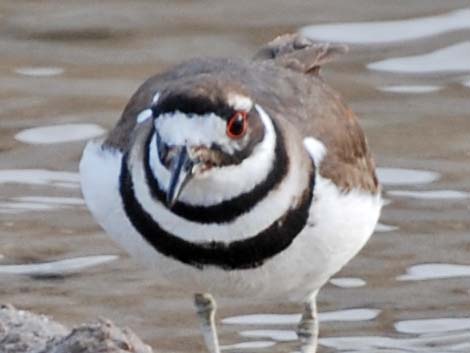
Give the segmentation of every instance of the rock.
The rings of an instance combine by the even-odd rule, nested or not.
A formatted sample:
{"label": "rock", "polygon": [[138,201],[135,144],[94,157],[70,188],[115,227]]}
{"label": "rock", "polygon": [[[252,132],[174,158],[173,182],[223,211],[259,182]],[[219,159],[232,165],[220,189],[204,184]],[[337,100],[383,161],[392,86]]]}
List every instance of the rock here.
{"label": "rock", "polygon": [[62,338],[49,343],[40,353],[106,353],[123,353],[127,352],[138,353],[153,353],[152,349],[141,341],[131,330],[126,329],[122,329],[114,325],[111,321],[102,319],[97,324],[86,324],[73,329],[70,334]]}
{"label": "rock", "polygon": [[0,353],[32,353],[45,346],[47,342],[54,338],[63,337],[69,332],[64,326],[51,320],[47,317],[42,315],[37,315],[30,312],[16,309],[10,305],[2,305],[0,308]]}
{"label": "rock", "polygon": [[34,314],[30,312],[16,309],[12,306],[5,305],[0,307],[0,353],[7,353],[128,353],[153,353],[152,349],[144,343],[130,329],[121,329],[108,320],[100,319],[97,323],[89,324],[84,324],[75,328],[70,331],[60,324],[55,322],[44,316]]}

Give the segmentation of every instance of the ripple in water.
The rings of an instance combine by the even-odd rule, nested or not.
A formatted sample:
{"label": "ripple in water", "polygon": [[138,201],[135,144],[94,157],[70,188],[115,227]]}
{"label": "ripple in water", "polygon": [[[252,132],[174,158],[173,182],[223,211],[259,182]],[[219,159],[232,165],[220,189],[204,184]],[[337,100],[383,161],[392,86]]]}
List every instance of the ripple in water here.
{"label": "ripple in water", "polygon": [[387,192],[387,194],[392,196],[409,198],[427,200],[462,200],[470,198],[470,193],[461,191],[451,190],[441,190],[421,191],[399,190],[392,190]]}
{"label": "ripple in water", "polygon": [[337,277],[336,278],[332,278],[329,282],[334,285],[341,288],[353,288],[362,287],[366,285],[366,281],[360,278],[348,277]]}
{"label": "ripple in water", "polygon": [[219,348],[221,348],[224,350],[242,350],[255,349],[259,349],[268,348],[274,346],[276,343],[272,341],[251,341],[249,342],[244,342],[231,345],[223,345]]}
{"label": "ripple in water", "polygon": [[468,330],[463,331],[452,332],[426,333],[417,337],[407,338],[395,338],[379,336],[334,337],[320,338],[319,343],[323,346],[336,349],[343,352],[354,353],[443,353],[459,352],[465,353],[470,351],[470,334]]}
{"label": "ripple in water", "polygon": [[18,74],[28,76],[43,77],[52,76],[56,76],[62,74],[64,71],[64,69],[59,67],[21,67],[14,70]]}
{"label": "ripple in water", "polygon": [[43,126],[24,130],[15,135],[16,139],[22,142],[30,144],[51,144],[78,141],[88,139],[102,135],[105,131],[103,128],[95,124],[64,124],[60,125]]}
{"label": "ripple in water", "polygon": [[389,185],[409,185],[424,184],[431,183],[438,180],[441,177],[438,173],[430,171],[396,168],[381,168],[377,168],[377,174],[379,179],[382,184]]}
{"label": "ripple in water", "polygon": [[78,173],[61,171],[56,171],[40,169],[8,169],[4,170],[0,170],[0,184],[7,184],[11,183],[16,184],[45,185],[50,185],[55,187],[74,188],[79,187],[80,179]]}
{"label": "ripple in water", "polygon": [[414,40],[426,37],[435,36],[446,32],[470,28],[470,8],[467,8],[435,16],[408,19],[406,20],[384,21],[345,23],[335,23],[331,24],[307,26],[300,30],[302,34],[315,40],[339,42],[357,44],[373,44],[388,43],[409,40]]}
{"label": "ripple in water", "polygon": [[6,201],[0,202],[0,213],[15,214],[23,212],[38,211],[48,211],[60,209],[71,208],[84,205],[84,200],[80,198],[68,197],[59,197],[37,196],[26,196],[24,197],[8,198]]}
{"label": "ripple in water", "polygon": [[91,256],[79,257],[56,261],[41,263],[30,264],[10,265],[0,265],[0,274],[24,275],[33,276],[59,276],[79,272],[85,269],[110,262],[118,259],[118,255],[101,255],[99,256]]}
{"label": "ripple in water", "polygon": [[470,42],[463,42],[425,54],[412,56],[391,58],[368,64],[367,69],[374,70],[401,73],[415,73],[426,74],[440,72],[449,72],[470,71],[470,62],[468,59],[470,56]]}
{"label": "ripple in water", "polygon": [[398,228],[397,226],[380,223],[377,223],[375,230],[375,232],[389,232],[397,230]]}
{"label": "ripple in water", "polygon": [[407,269],[407,273],[403,275],[398,276],[396,280],[403,281],[416,281],[423,280],[440,279],[460,277],[470,277],[470,266],[464,265],[451,264],[435,263],[429,263],[427,264],[421,264],[412,266]]}
{"label": "ripple in water", "polygon": [[[405,337],[397,338],[378,336],[327,337],[319,339],[320,345],[338,350],[342,352],[373,353],[381,352],[388,353],[427,353],[468,352],[470,349],[470,318],[440,318],[436,319],[410,320],[396,322],[394,326],[397,332],[414,335],[411,337]],[[272,345],[279,342],[297,341],[297,334],[292,330],[245,330],[240,332],[241,336],[249,338],[268,339],[272,340]],[[254,341],[257,342],[270,342],[268,341]],[[252,342],[245,342],[249,345]]]}
{"label": "ripple in water", "polygon": [[[297,324],[301,318],[301,314],[255,314],[253,315],[246,315],[229,317],[222,320],[223,324],[246,325],[269,325],[292,324]],[[373,320],[380,314],[380,310],[364,308],[360,308],[356,309],[350,309],[327,312],[319,313],[319,320],[322,322],[337,321],[362,321]]]}
{"label": "ripple in water", "polygon": [[403,333],[416,334],[425,334],[443,332],[457,331],[462,330],[470,330],[470,318],[440,318],[436,319],[408,320],[395,323],[395,329],[399,332]]}
{"label": "ripple in water", "polygon": [[291,330],[246,330],[239,332],[241,336],[245,337],[256,338],[268,338],[274,341],[279,342],[284,342],[293,341],[297,340],[297,336],[295,331]]}
{"label": "ripple in water", "polygon": [[405,94],[422,94],[435,92],[440,90],[444,87],[441,86],[429,85],[389,85],[377,87],[378,90],[385,92]]}

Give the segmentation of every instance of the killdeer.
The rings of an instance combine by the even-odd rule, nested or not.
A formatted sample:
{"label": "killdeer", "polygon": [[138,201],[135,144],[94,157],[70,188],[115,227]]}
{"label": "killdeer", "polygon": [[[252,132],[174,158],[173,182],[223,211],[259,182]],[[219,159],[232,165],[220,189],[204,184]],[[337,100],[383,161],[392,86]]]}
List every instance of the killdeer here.
{"label": "killdeer", "polygon": [[319,76],[319,68],[345,50],[342,46],[314,43],[297,35],[284,35],[262,47],[252,60],[230,59],[193,59],[148,79],[132,97],[115,128],[102,140],[89,142],[84,151],[80,166],[82,189],[87,205],[98,222],[124,249],[158,273],[161,281],[193,293],[206,344],[211,353],[219,353],[219,346],[214,322],[215,302],[211,294],[225,296],[275,298],[303,303],[305,308],[297,330],[303,353],[316,351],[318,332],[316,298],[318,290],[362,248],[372,233],[380,213],[382,202],[373,162],[363,133],[354,114]]}

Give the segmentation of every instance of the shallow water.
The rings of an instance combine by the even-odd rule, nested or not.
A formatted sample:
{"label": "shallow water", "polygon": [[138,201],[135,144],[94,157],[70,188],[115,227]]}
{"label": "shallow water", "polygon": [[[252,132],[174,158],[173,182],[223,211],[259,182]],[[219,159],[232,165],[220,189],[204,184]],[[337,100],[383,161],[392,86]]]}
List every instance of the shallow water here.
{"label": "shallow water", "polygon": [[386,86],[381,86],[377,87],[378,90],[386,92],[390,92],[408,94],[414,93],[417,94],[421,94],[434,92],[438,91],[442,89],[442,87],[435,85],[388,85]]}
{"label": "shallow water", "polygon": [[24,143],[35,144],[48,144],[63,143],[67,142],[85,140],[99,136],[106,132],[105,130],[96,124],[62,124],[60,125],[42,126],[23,130],[15,135],[16,139]]}
{"label": "shallow water", "polygon": [[[77,170],[85,140],[112,127],[131,94],[147,76],[188,56],[207,55],[248,56],[262,43],[283,32],[301,30],[315,38],[352,43],[350,53],[322,70],[326,80],[339,90],[360,117],[376,159],[387,203],[376,232],[362,252],[320,292],[321,352],[352,352],[437,353],[470,351],[470,137],[470,78],[468,70],[469,0],[448,2],[405,1],[407,3],[363,0],[272,2],[200,2],[178,1],[161,3],[108,1],[104,2],[0,2],[0,197],[0,301],[51,315],[71,326],[103,315],[131,328],[160,352],[204,351],[190,295],[155,285],[154,274],[139,267],[111,242],[91,218],[82,201]],[[220,339],[225,348],[248,352],[287,352],[295,349],[293,328],[302,307],[289,303],[245,302],[237,299],[219,298]]]}
{"label": "shallow water", "polygon": [[416,73],[425,74],[445,72],[470,72],[470,63],[467,59],[470,55],[470,42],[465,42],[454,44],[450,46],[438,49],[428,53],[417,55],[402,57],[391,58],[371,63],[366,66],[372,70],[386,71],[400,73]]}
{"label": "shallow water", "polygon": [[432,36],[437,36],[443,33],[463,29],[470,29],[470,9],[463,9],[440,14],[433,16],[418,16],[414,18],[398,19],[383,21],[374,20],[369,22],[331,23],[333,24],[313,25],[302,28],[302,32],[312,38],[322,41],[331,41],[360,44],[379,44],[397,42],[420,39]]}
{"label": "shallow water", "polygon": [[14,72],[19,74],[29,76],[53,76],[62,74],[64,71],[64,69],[59,67],[19,67],[14,69]]}

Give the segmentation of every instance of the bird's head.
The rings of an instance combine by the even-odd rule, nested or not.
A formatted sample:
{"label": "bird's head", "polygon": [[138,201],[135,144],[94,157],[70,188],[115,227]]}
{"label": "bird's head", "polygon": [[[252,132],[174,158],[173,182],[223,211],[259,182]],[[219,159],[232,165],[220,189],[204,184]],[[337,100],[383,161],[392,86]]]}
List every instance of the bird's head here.
{"label": "bird's head", "polygon": [[[227,92],[219,91],[212,95],[203,89],[193,89],[180,92],[174,90],[162,91],[152,108],[154,134],[154,141],[157,161],[151,161],[158,181],[166,190],[167,204],[171,207],[177,202],[182,192],[188,184],[196,184],[204,179],[206,185],[217,180],[226,182],[224,187],[244,187],[251,175],[259,166],[254,165],[258,158],[264,158],[273,151],[274,135],[269,138],[273,141],[267,141],[266,134],[274,134],[273,127],[265,112],[246,94],[231,91]],[[230,190],[226,190],[226,195],[230,195]]]}

